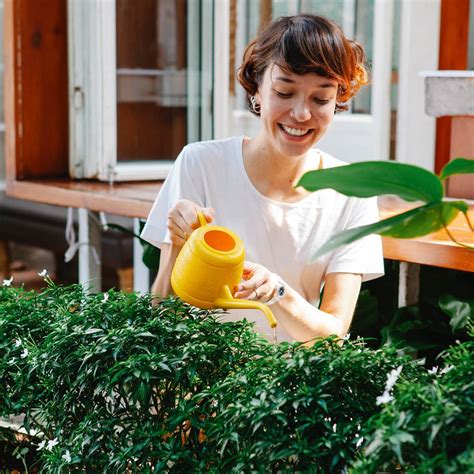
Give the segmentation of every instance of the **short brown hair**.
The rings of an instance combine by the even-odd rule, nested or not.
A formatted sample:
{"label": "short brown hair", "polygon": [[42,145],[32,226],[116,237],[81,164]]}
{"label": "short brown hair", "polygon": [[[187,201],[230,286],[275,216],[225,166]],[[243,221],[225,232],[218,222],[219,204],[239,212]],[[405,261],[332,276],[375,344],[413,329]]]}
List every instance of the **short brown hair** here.
{"label": "short brown hair", "polygon": [[237,74],[239,81],[247,93],[247,100],[250,111],[258,116],[251,106],[250,99],[257,91],[266,69],[271,63],[275,63],[283,69],[296,74],[314,73],[338,81],[339,85],[336,102],[336,111],[347,110],[345,103],[355,95],[360,87],[368,83],[365,65],[365,54],[361,45],[355,41],[348,39],[337,24],[323,17],[309,14],[301,14],[294,16],[280,17],[268,25],[247,47],[244,53],[243,60]]}

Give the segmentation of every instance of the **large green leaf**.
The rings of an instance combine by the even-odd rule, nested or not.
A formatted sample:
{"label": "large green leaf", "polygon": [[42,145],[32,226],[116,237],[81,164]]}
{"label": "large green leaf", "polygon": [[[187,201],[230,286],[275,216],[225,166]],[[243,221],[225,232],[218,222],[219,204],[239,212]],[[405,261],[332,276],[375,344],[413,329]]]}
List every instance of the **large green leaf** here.
{"label": "large green leaf", "polygon": [[390,194],[398,196],[405,200],[410,201],[436,202],[441,200],[444,193],[441,181],[436,175],[422,168],[406,164],[387,161],[372,161],[351,164],[343,166],[307,172],[300,179],[297,186],[302,186],[309,191],[313,191],[330,188],[348,196],[367,197]]}
{"label": "large green leaf", "polygon": [[462,158],[456,158],[445,165],[440,174],[440,178],[444,179],[455,174],[467,174],[474,173],[474,160],[470,159]]}
{"label": "large green leaf", "polygon": [[425,205],[383,220],[378,222],[346,230],[339,233],[333,237],[321,247],[317,251],[312,257],[312,261],[332,250],[360,239],[366,236],[374,233],[386,236],[398,238],[412,238],[426,235],[435,231],[450,223],[456,216],[459,211],[467,213],[468,207],[464,201],[453,201],[451,202],[438,202]]}

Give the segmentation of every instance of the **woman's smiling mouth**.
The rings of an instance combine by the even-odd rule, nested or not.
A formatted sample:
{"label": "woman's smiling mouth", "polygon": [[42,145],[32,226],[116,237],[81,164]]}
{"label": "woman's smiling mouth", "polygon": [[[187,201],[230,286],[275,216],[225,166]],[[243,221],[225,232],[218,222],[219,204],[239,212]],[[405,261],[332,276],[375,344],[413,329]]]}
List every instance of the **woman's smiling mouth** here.
{"label": "woman's smiling mouth", "polygon": [[314,130],[312,129],[299,129],[287,126],[288,125],[278,124],[279,127],[287,134],[293,137],[299,137],[304,136],[312,132]]}

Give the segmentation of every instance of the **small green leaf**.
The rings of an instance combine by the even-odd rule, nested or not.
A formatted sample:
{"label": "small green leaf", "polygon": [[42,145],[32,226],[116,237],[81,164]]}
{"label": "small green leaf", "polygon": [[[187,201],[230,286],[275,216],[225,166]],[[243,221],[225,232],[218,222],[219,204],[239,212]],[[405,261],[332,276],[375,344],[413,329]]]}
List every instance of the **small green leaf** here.
{"label": "small green leaf", "polygon": [[329,188],[346,195],[365,198],[379,195],[394,194],[408,201],[436,202],[442,200],[444,193],[442,183],[436,175],[422,168],[408,164],[385,161],[371,161],[351,164],[344,166],[306,172],[296,186],[301,186],[310,191],[314,191]]}
{"label": "small green leaf", "polygon": [[158,364],[157,365],[163,369],[167,371],[172,372],[169,366],[163,362],[158,362]]}
{"label": "small green leaf", "polygon": [[86,330],[85,329],[84,334],[90,335],[88,334],[94,334],[100,332],[104,331],[103,330],[99,328],[90,328]]}
{"label": "small green leaf", "polygon": [[448,177],[457,174],[467,174],[474,173],[474,160],[472,159],[460,158],[456,158],[446,164],[443,168],[440,174],[440,178],[444,180]]}
{"label": "small green leaf", "polygon": [[439,298],[439,305],[442,311],[450,317],[450,324],[453,330],[457,330],[464,329],[470,321],[470,318],[474,318],[474,301],[464,301],[454,298],[452,295],[446,294]]}
{"label": "small green leaf", "polygon": [[400,238],[413,238],[429,234],[447,225],[455,218],[459,211],[465,212],[468,208],[467,204],[461,201],[453,201],[451,202],[438,202],[425,205],[383,220],[375,223],[346,230],[339,233],[334,236],[320,248],[317,251],[312,257],[312,261],[332,250],[360,239],[371,234],[378,234],[391,237]]}
{"label": "small green leaf", "polygon": [[428,440],[429,446],[431,449],[434,440],[437,435],[442,427],[443,427],[443,423],[442,422],[438,422],[438,423],[432,425],[431,428],[431,433]]}

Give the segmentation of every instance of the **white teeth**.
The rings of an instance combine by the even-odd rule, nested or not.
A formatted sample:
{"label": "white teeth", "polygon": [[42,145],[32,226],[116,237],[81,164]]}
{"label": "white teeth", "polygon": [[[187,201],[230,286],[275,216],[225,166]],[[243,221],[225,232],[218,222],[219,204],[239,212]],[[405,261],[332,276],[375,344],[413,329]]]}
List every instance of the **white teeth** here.
{"label": "white teeth", "polygon": [[281,125],[284,131],[289,134],[295,136],[301,136],[305,135],[308,131],[308,129],[297,129],[293,128],[283,125]]}

